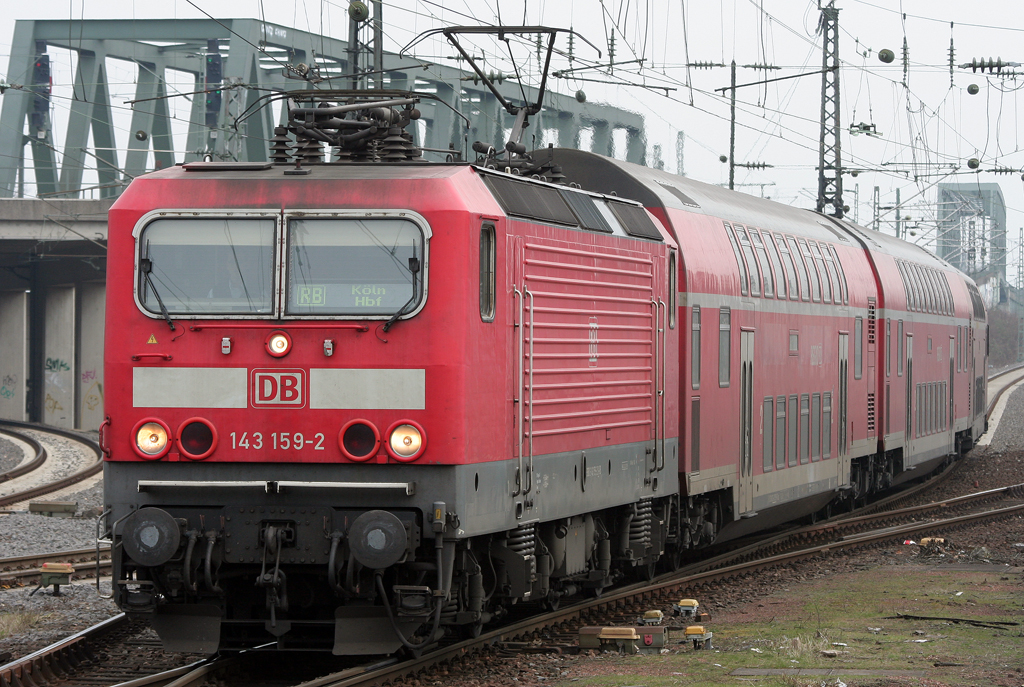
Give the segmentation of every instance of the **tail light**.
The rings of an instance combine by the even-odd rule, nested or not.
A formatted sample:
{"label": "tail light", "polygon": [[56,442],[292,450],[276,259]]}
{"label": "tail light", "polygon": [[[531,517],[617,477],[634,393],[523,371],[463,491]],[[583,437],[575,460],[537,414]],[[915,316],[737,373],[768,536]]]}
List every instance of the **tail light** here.
{"label": "tail light", "polygon": [[201,460],[210,456],[216,448],[218,443],[218,434],[215,427],[207,419],[195,417],[184,421],[178,430],[177,440],[180,453],[185,457],[192,460]]}
{"label": "tail light", "polygon": [[166,423],[156,418],[145,418],[137,423],[133,429],[132,435],[133,439],[132,447],[139,456],[148,460],[155,460],[164,456],[169,451],[171,433]]}
{"label": "tail light", "polygon": [[411,462],[419,458],[425,450],[426,444],[425,432],[419,424],[410,420],[402,420],[391,425],[387,432],[387,441],[386,448],[388,453],[397,460],[403,462]]}
{"label": "tail light", "polygon": [[345,424],[340,431],[338,441],[341,452],[348,458],[355,461],[363,462],[368,460],[377,454],[381,441],[379,432],[373,424],[363,419],[354,419]]}

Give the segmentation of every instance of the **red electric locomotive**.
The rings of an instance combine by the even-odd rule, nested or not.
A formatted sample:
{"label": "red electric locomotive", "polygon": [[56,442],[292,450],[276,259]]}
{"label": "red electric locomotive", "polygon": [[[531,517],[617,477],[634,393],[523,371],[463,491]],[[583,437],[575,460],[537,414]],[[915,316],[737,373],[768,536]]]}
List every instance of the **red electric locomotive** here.
{"label": "red electric locomotive", "polygon": [[[596,593],[624,576],[650,577],[658,560],[785,520],[826,511],[924,472],[968,447],[984,429],[985,312],[973,282],[925,251],[845,222],[580,151],[547,149],[528,155],[514,142],[500,158],[484,145],[477,163],[425,163],[403,127],[418,116],[416,93],[328,91],[296,98],[288,128],[277,129],[270,163],[192,163],[137,178],[110,211],[106,362],[105,483],[117,602],[125,611],[148,616],[167,648],[201,653],[266,643],[359,655],[423,649],[451,629],[472,635],[518,600],[553,605],[573,593]],[[321,163],[320,141],[337,147],[340,161]]]}

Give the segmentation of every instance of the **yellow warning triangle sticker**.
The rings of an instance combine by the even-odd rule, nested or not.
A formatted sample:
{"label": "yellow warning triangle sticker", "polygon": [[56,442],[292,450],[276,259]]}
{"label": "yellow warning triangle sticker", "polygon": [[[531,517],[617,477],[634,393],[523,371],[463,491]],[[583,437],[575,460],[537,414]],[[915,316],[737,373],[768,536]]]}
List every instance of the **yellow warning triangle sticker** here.
{"label": "yellow warning triangle sticker", "polygon": [[158,343],[156,339],[155,334],[151,334],[147,342],[147,344],[156,344]]}

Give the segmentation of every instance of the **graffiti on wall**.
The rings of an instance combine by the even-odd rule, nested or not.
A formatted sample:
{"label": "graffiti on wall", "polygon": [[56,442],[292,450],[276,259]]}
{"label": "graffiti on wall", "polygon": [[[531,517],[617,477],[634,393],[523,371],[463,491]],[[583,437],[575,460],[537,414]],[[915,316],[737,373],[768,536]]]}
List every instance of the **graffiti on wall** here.
{"label": "graffiti on wall", "polygon": [[6,374],[0,381],[0,398],[7,399],[13,398],[15,396],[18,382],[18,379],[16,375]]}
{"label": "graffiti on wall", "polygon": [[63,371],[70,371],[71,369],[67,362],[59,358],[51,358],[47,357],[45,361],[45,370],[58,372]]}
{"label": "graffiti on wall", "polygon": [[93,411],[102,406],[103,400],[103,390],[102,383],[97,381],[93,383],[83,395],[82,402],[83,406],[83,410]]}
{"label": "graffiti on wall", "polygon": [[47,393],[45,399],[45,407],[47,412],[51,414],[58,410],[63,410],[63,408],[57,400],[51,394]]}

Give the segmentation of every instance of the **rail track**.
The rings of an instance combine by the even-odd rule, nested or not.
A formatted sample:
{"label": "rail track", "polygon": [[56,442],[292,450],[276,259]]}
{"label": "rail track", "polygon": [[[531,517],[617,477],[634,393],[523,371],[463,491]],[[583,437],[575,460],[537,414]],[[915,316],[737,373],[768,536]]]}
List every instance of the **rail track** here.
{"label": "rail track", "polygon": [[[1024,483],[927,504],[901,506],[946,480],[956,469],[955,463],[937,476],[903,492],[870,504],[858,511],[771,536],[714,557],[692,563],[676,571],[659,576],[653,582],[628,585],[604,596],[520,620],[474,638],[438,647],[410,660],[391,659],[347,667],[306,681],[296,672],[292,676],[298,687],[359,687],[377,684],[399,685],[499,646],[519,646],[543,635],[567,638],[578,626],[619,622],[687,595],[694,595],[705,585],[744,578],[754,573],[848,550],[875,546],[896,540],[933,534],[947,534],[956,529],[1024,514]],[[0,668],[0,686],[42,684],[96,664],[88,646],[117,630],[123,633],[130,623],[122,613],[107,621]],[[260,661],[269,652],[255,651],[194,661],[167,671],[118,683],[118,687],[197,687],[210,682],[227,685],[253,684],[252,675],[262,673],[245,664]],[[6,574],[23,583],[31,566],[54,558],[95,565],[95,551],[83,550],[42,557],[24,557],[0,561],[0,582]],[[1024,376],[1024,368],[1014,368],[992,377],[1002,382],[988,403],[990,414],[1002,395]],[[1002,500],[1001,508],[979,509]],[[276,675],[275,684],[288,679]],[[933,518],[967,510],[951,517]]]}
{"label": "rail track", "polygon": [[[75,578],[80,579],[96,574],[97,568],[96,548],[57,552],[0,559],[0,585],[25,585],[34,584],[39,581],[39,570],[44,563],[70,563],[75,566]],[[102,547],[99,562],[99,575],[105,575],[110,573],[109,547]]]}
{"label": "rail track", "polygon": [[[421,656],[400,662],[392,659],[384,662],[350,667],[298,683],[295,687],[363,687],[369,685],[401,685],[415,680],[427,684],[443,678],[449,668],[474,659],[474,655],[499,648],[516,650],[529,646],[536,651],[572,651],[571,638],[580,626],[630,623],[646,610],[666,606],[682,597],[699,596],[700,590],[710,584],[741,579],[760,571],[789,566],[800,561],[834,555],[839,551],[869,547],[927,534],[947,534],[956,529],[987,521],[995,521],[1024,513],[1024,501],[1007,507],[926,522],[916,522],[864,532],[837,536],[827,542],[740,562],[719,561],[696,564],[657,578],[652,582],[631,585],[604,596],[518,621],[475,638],[436,648]],[[181,671],[173,687],[196,687],[207,682],[228,686],[250,684],[248,677],[235,680],[234,675],[250,673],[239,664],[247,657],[235,656],[229,664],[213,659],[190,671]],[[166,676],[156,675],[131,683],[131,687],[166,684]],[[546,636],[549,647],[532,646],[533,641]],[[272,679],[277,685],[285,676],[276,673]]]}
{"label": "rail track", "polygon": [[103,467],[101,450],[97,442],[81,433],[36,424],[2,420],[0,424],[0,432],[12,436],[31,447],[35,452],[35,456],[30,460],[24,462],[12,470],[0,474],[0,484],[28,475],[44,466],[49,457],[48,453],[42,443],[23,430],[28,430],[68,438],[83,445],[84,449],[91,455],[91,459],[85,467],[67,476],[54,481],[0,496],[0,509],[26,503],[32,499],[57,492],[83,481],[100,473]]}

